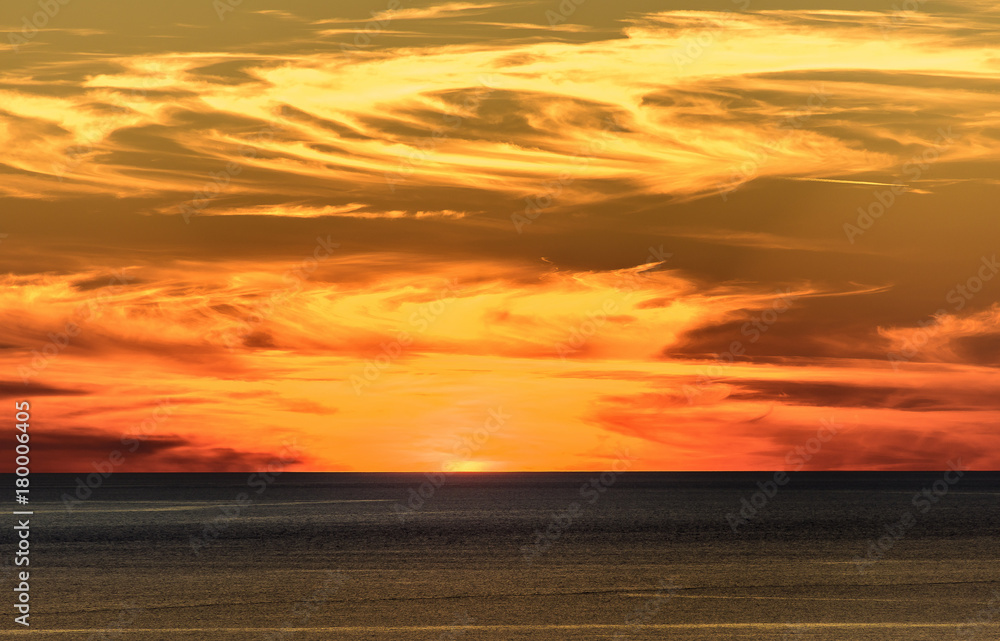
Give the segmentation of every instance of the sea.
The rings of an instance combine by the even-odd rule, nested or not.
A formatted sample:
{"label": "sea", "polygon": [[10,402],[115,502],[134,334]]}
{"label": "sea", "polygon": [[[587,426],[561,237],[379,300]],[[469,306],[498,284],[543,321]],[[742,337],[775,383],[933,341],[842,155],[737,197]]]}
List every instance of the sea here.
{"label": "sea", "polygon": [[[1000,472],[948,472],[650,473],[640,472],[500,473],[64,474],[32,474],[30,504],[10,507],[31,515],[8,515],[2,564],[6,596],[0,639],[33,634],[47,640],[386,640],[411,641],[676,639],[941,641],[1000,638]],[[28,570],[29,628],[16,622],[21,571]],[[28,519],[28,567],[15,564],[20,519]]]}

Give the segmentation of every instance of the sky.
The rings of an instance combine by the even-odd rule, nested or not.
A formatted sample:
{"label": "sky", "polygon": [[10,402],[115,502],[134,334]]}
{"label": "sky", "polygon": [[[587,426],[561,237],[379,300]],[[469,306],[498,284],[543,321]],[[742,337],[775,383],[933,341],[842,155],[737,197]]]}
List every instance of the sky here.
{"label": "sky", "polygon": [[33,471],[144,471],[899,470],[1000,469],[1000,326],[997,198],[1000,193],[1000,10],[989,1],[838,2],[523,0],[489,2],[190,0],[168,3],[54,0],[45,14],[37,2],[10,0],[0,12],[0,391],[13,421],[15,402],[31,401]]}

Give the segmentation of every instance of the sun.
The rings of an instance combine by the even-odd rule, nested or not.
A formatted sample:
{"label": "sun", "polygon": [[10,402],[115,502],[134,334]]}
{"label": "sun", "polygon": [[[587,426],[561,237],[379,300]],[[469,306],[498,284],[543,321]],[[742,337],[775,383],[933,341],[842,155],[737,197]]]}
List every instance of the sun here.
{"label": "sun", "polygon": [[490,467],[489,463],[484,461],[468,460],[455,460],[447,463],[445,466],[446,471],[451,472],[477,472],[488,471]]}

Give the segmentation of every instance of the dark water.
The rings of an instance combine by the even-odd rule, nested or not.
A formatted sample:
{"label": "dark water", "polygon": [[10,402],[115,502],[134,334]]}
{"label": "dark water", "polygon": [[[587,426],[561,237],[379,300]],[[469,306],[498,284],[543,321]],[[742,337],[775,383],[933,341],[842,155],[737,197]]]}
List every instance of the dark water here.
{"label": "dark water", "polygon": [[[78,501],[75,475],[34,475],[31,506],[31,630],[47,639],[295,639],[505,640],[534,639],[864,639],[1000,639],[1000,473],[922,473],[799,473],[779,487],[771,474],[521,474],[495,475],[285,474],[274,478],[246,475],[113,475]],[[12,600],[7,602],[0,639],[14,635]],[[14,585],[8,559],[6,585]]]}

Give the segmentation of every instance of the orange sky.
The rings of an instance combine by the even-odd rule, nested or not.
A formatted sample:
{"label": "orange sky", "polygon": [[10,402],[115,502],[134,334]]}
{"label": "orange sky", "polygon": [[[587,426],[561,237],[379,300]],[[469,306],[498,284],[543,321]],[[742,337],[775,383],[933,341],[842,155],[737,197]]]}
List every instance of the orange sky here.
{"label": "orange sky", "polygon": [[0,397],[32,401],[35,471],[90,471],[118,450],[125,471],[242,471],[276,466],[298,470],[598,470],[626,457],[633,470],[943,469],[958,456],[971,470],[1000,468],[1000,286],[998,254],[1000,11],[988,1],[922,3],[917,11],[894,11],[891,4],[720,2],[694,9],[676,2],[284,2],[272,9],[248,1],[221,13],[207,0],[158,6],[100,1],[66,4],[37,31],[28,29],[37,4],[15,0],[0,9],[0,249]]}

